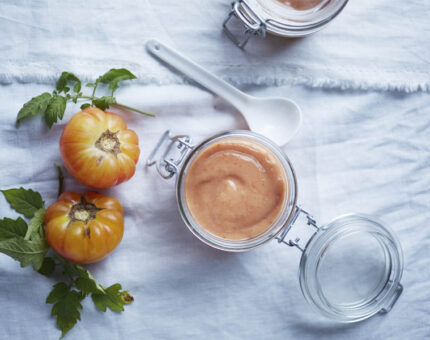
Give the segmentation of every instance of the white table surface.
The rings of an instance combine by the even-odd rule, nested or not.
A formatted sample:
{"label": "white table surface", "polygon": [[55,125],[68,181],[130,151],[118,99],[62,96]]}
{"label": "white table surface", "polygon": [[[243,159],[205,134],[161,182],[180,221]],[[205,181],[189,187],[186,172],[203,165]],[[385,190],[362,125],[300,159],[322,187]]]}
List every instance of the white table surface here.
{"label": "white table surface", "polygon": [[[195,238],[183,224],[176,207],[173,181],[163,181],[153,169],[144,168],[145,160],[160,134],[166,129],[179,133],[187,133],[199,140],[221,130],[246,127],[239,113],[218,98],[191,84],[153,85],[147,78],[146,83],[126,86],[118,91],[118,100],[158,114],[156,119],[121,112],[127,124],[138,133],[142,152],[135,176],[121,186],[102,191],[120,199],[124,206],[126,217],[124,239],[115,252],[106,259],[89,267],[96,278],[105,285],[120,282],[136,299],[123,313],[98,312],[88,298],[83,304],[82,319],[65,339],[324,339],[424,339],[430,337],[430,201],[430,95],[424,91],[407,91],[343,89],[339,86],[331,89],[305,85],[240,85],[247,92],[260,96],[281,95],[293,97],[303,109],[304,121],[299,134],[285,149],[297,172],[299,184],[299,200],[322,223],[346,212],[355,211],[376,215],[387,223],[400,238],[405,257],[404,292],[391,312],[356,324],[338,324],[324,319],[310,309],[301,294],[298,282],[299,251],[272,242],[253,251],[237,254],[225,253],[208,247]],[[0,189],[23,186],[41,192],[48,205],[55,200],[57,184],[54,162],[61,162],[58,143],[63,126],[79,107],[70,105],[63,121],[48,131],[40,117],[24,122],[18,130],[14,124],[17,111],[32,96],[52,89],[49,77],[33,81],[30,76],[22,78],[7,78],[0,87]],[[56,339],[60,336],[45,299],[56,280],[36,274],[29,268],[21,269],[18,263],[0,254],[0,339]],[[85,187],[66,173],[66,190],[85,191]],[[0,197],[0,216],[16,217],[4,199]],[[21,48],[24,57],[34,60],[38,56],[24,51],[31,46],[31,40],[23,40]],[[5,14],[0,12],[0,24],[7,22]],[[7,58],[7,49],[0,49],[0,57]],[[224,43],[226,38],[220,35],[219,39]]]}

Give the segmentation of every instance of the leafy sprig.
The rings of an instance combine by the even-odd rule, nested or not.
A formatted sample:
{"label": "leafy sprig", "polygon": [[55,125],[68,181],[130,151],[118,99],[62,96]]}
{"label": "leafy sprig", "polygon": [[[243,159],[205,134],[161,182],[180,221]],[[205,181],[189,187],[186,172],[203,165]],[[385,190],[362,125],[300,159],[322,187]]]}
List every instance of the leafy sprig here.
{"label": "leafy sprig", "polygon": [[[126,291],[121,291],[122,287],[118,283],[108,287],[104,287],[96,281],[89,271],[80,266],[70,262],[57,255],[50,259],[54,265],[52,272],[56,266],[62,267],[63,272],[68,278],[69,283],[63,282],[57,283],[46,299],[46,303],[53,304],[52,315],[57,317],[56,323],[62,332],[62,338],[80,319],[80,309],[82,309],[80,302],[90,295],[96,307],[101,311],[106,312],[107,308],[113,311],[124,311],[123,306],[133,301],[133,297]],[[129,299],[125,298],[128,295]]]}
{"label": "leafy sprig", "polygon": [[32,264],[35,271],[39,271],[42,266],[45,255],[49,249],[49,245],[44,237],[42,226],[43,222],[41,216],[45,212],[44,203],[40,194],[31,190],[26,190],[22,187],[18,189],[1,190],[4,196],[14,210],[28,218],[31,218],[30,228],[22,218],[15,220],[7,218],[0,220],[0,252],[5,254],[20,262],[22,268]]}
{"label": "leafy sprig", "polygon": [[[62,333],[61,338],[80,320],[81,301],[90,295],[97,309],[104,312],[108,309],[115,311],[123,311],[125,305],[133,301],[133,297],[126,291],[123,291],[121,285],[117,283],[108,287],[104,287],[96,281],[89,271],[78,265],[72,263],[57,255],[45,256],[50,248],[46,240],[44,229],[45,209],[41,194],[29,189],[20,188],[1,191],[12,208],[30,220],[29,225],[21,216],[15,220],[8,218],[0,219],[0,252],[5,254],[20,262],[22,268],[32,264],[34,270],[49,277],[58,267],[62,271],[66,280],[55,284],[46,300],[46,304],[53,304],[51,315],[56,317],[56,323]],[[63,176],[58,176],[61,184]],[[59,175],[63,173],[59,167]]]}
{"label": "leafy sprig", "polygon": [[[114,105],[149,116],[154,117],[155,115],[117,102],[114,96],[115,91],[119,88],[119,83],[123,81],[137,79],[129,70],[123,68],[118,69],[112,69],[97,78],[94,83],[87,83],[86,86],[93,89],[91,95],[85,95],[81,92],[82,86],[81,80],[75,75],[69,72],[63,72],[57,81],[55,90],[51,93],[45,92],[25,103],[18,113],[16,123],[18,127],[22,120],[43,113],[45,121],[50,129],[54,123],[63,118],[66,109],[67,103],[71,101],[76,104],[78,100],[84,100],[88,102],[81,104],[81,110],[93,106],[105,110]],[[100,84],[108,85],[111,95],[98,97],[94,96]]]}

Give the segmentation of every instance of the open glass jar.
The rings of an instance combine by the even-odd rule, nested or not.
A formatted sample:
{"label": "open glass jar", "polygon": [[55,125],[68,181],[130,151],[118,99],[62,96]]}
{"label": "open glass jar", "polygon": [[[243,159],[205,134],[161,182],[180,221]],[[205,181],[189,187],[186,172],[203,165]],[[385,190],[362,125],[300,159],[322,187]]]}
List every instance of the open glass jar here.
{"label": "open glass jar", "polygon": [[[253,34],[264,38],[267,32],[268,33],[284,37],[302,37],[315,32],[323,28],[340,13],[347,4],[348,0],[235,0],[232,4],[232,9],[223,24],[224,31],[227,35],[238,47],[243,48]],[[233,18],[237,18],[242,22],[245,28],[244,37],[238,39],[235,35],[228,27],[228,23]]]}
{"label": "open glass jar", "polygon": [[[169,131],[165,132],[152,152],[147,162],[148,166],[155,165],[160,175],[166,179],[176,176],[176,194],[179,210],[186,225],[195,236],[208,245],[221,250],[234,252],[247,251],[262,245],[274,239],[281,243],[299,249],[302,253],[299,269],[299,279],[302,293],[311,306],[325,316],[340,322],[354,322],[363,320],[377,313],[389,312],[404,289],[400,283],[403,270],[403,257],[400,245],[395,235],[382,222],[370,216],[359,214],[350,214],[341,216],[320,227],[313,218],[297,204],[297,179],[290,161],[281,149],[274,143],[265,137],[250,131],[233,130],[214,135],[194,147],[190,136],[171,136]],[[268,151],[280,168],[280,174],[288,189],[282,199],[279,210],[275,217],[263,231],[249,237],[223,237],[205,228],[197,221],[195,212],[191,209],[186,196],[186,183],[189,177],[194,175],[191,169],[201,155],[214,146],[231,139],[240,139]],[[290,239],[291,228],[301,219],[314,231],[308,241],[302,246],[299,238]]]}

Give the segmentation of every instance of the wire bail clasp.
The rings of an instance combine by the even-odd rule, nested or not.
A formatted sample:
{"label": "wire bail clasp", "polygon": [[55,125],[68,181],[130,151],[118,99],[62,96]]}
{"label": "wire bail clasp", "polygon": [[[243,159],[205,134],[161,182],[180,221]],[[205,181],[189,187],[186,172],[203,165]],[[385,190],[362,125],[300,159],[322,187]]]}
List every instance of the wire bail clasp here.
{"label": "wire bail clasp", "polygon": [[[250,7],[245,0],[235,0],[232,4],[232,8],[227,18],[223,23],[223,27],[224,31],[230,40],[237,46],[242,49],[253,35],[265,38],[266,34],[266,25],[265,21],[260,18]],[[234,17],[238,19],[243,23],[245,28],[244,37],[242,40],[239,40],[233,32],[228,28],[227,23]]]}
{"label": "wire bail clasp", "polygon": [[300,238],[298,237],[293,240],[284,241],[288,233],[300,215],[301,213],[305,215],[307,225],[314,227],[317,230],[321,229],[320,228],[317,224],[316,220],[313,218],[311,214],[304,210],[299,206],[296,206],[296,208],[294,212],[291,220],[288,225],[276,239],[277,239],[278,243],[282,243],[287,245],[291,247],[295,247],[298,248],[301,252],[305,251],[303,247],[299,245]]}
{"label": "wire bail clasp", "polygon": [[189,151],[195,147],[191,143],[192,141],[190,136],[186,135],[171,136],[170,131],[166,130],[163,134],[148,158],[146,163],[147,167],[155,165],[159,174],[165,179],[168,179],[174,176],[179,170],[179,166],[182,162]]}

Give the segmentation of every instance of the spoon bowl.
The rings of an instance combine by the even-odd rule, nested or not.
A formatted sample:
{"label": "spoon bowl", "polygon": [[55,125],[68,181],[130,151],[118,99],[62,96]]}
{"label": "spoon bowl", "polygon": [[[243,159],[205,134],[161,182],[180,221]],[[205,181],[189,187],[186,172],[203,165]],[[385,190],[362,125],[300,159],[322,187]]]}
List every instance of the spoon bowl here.
{"label": "spoon bowl", "polygon": [[301,124],[302,118],[301,110],[297,104],[290,99],[281,97],[273,97],[263,98],[251,96],[244,93],[203,68],[178,52],[156,40],[150,40],[146,43],[146,47],[149,53],[168,64],[227,101],[239,110],[247,122],[250,129],[269,138],[282,147],[289,142],[297,132]]}
{"label": "spoon bowl", "polygon": [[300,108],[294,101],[281,97],[267,97],[263,98],[259,97],[248,96],[246,105],[242,108],[238,108],[247,121],[248,125],[251,130],[266,136],[282,147],[291,140],[300,128],[302,121],[302,116]]}

